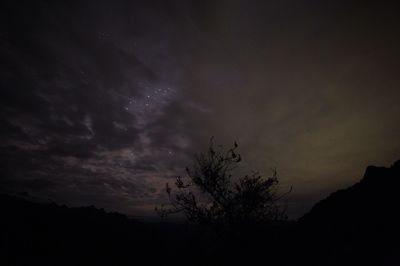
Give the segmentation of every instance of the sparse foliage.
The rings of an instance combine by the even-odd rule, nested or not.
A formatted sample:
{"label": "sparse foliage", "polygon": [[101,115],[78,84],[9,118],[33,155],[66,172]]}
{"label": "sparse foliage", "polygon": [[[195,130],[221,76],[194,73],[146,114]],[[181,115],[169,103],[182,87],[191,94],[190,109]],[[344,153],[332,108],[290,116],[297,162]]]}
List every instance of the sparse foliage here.
{"label": "sparse foliage", "polygon": [[235,141],[233,147],[225,151],[222,146],[215,147],[211,138],[209,149],[205,152],[195,155],[193,164],[191,168],[186,168],[187,177],[183,178],[178,176],[175,182],[176,191],[172,190],[167,182],[166,189],[170,202],[170,206],[162,206],[155,209],[161,216],[165,216],[175,213],[183,213],[189,221],[201,224],[223,225],[226,226],[247,223],[271,222],[285,219],[285,212],[280,209],[277,204],[277,200],[283,195],[278,196],[277,189],[278,182],[276,170],[273,170],[272,176],[267,178],[261,177],[258,173],[253,171],[250,175],[246,175],[237,179],[233,177],[234,171],[242,160],[241,156],[237,151],[238,145]]}

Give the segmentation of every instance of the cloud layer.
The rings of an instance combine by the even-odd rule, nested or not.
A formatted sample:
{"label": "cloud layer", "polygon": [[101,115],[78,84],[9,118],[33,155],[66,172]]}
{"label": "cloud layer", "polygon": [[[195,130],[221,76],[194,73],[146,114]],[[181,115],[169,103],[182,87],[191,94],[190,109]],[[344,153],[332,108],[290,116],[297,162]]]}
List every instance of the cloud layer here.
{"label": "cloud layer", "polygon": [[355,182],[367,164],[388,165],[400,157],[400,142],[396,136],[400,134],[399,83],[399,21],[391,5],[361,5],[346,1],[321,5],[318,1],[269,3],[265,1],[203,1],[188,3],[184,1],[121,1],[117,3],[98,1],[79,3],[37,1],[17,5],[10,1],[2,4],[0,36],[1,58],[0,68],[1,186],[3,191],[28,191],[36,195],[75,205],[90,204],[139,215],[152,215],[153,206],[166,200],[162,190],[165,183],[184,169],[194,152],[205,147],[210,136],[216,136],[217,141],[226,144],[238,140],[245,159],[244,166],[268,175],[270,167],[278,166],[283,190],[293,184],[294,191],[287,201],[291,215],[296,216],[307,210],[311,203],[336,189]]}

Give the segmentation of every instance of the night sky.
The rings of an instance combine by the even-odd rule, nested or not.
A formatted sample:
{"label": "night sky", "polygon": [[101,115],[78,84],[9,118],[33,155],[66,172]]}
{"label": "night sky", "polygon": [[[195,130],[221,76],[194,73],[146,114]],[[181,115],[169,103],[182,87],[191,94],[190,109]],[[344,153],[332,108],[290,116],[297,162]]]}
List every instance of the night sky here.
{"label": "night sky", "polygon": [[183,173],[195,152],[206,148],[210,137],[215,135],[215,142],[227,145],[237,141],[244,160],[242,166],[268,176],[272,167],[277,167],[281,189],[294,188],[285,201],[290,217],[297,217],[307,211],[314,203],[340,188],[344,188],[356,182],[362,177],[365,167],[370,164],[388,166],[400,158],[400,27],[399,10],[392,1],[215,1],[160,1],[3,1],[0,5],[0,192],[13,193],[27,192],[33,197],[52,200],[72,206],[91,205],[140,217],[155,216],[154,205],[168,201],[164,189],[165,182],[173,182],[176,175]]}

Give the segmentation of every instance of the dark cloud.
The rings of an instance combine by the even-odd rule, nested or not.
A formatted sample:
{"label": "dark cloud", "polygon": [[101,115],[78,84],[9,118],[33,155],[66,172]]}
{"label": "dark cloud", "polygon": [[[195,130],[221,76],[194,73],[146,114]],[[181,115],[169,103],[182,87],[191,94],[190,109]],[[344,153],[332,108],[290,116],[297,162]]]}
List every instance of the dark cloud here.
{"label": "dark cloud", "polygon": [[294,216],[303,213],[312,202],[330,192],[354,182],[368,164],[388,165],[399,157],[399,80],[399,21],[393,2],[381,3],[346,1],[251,1],[117,1],[54,2],[50,1],[5,1],[0,8],[0,139],[1,188],[8,191],[29,191],[38,195],[77,205],[93,204],[126,212],[151,214],[154,205],[165,199],[161,191],[166,181],[181,173],[195,151],[205,146],[213,134],[220,143],[227,145],[237,139],[243,152],[244,166],[268,175],[270,166],[278,166],[283,190],[293,184],[294,190],[287,203]]}

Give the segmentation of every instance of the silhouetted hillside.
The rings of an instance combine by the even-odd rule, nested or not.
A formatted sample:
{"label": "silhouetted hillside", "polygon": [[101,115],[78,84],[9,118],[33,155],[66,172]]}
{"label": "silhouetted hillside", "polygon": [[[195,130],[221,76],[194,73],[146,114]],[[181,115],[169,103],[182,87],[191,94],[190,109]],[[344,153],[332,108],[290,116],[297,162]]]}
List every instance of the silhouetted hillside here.
{"label": "silhouetted hillside", "polygon": [[[400,245],[398,241],[400,224],[399,206],[400,192],[400,160],[390,168],[369,166],[360,182],[346,189],[337,191],[315,205],[310,212],[303,216],[298,222],[299,230],[301,235],[299,239],[307,240],[309,248],[316,253],[316,257],[327,260],[328,265],[340,265],[347,264],[358,265],[362,264],[375,265],[400,265]],[[316,261],[314,265],[320,265]]]}
{"label": "silhouetted hillside", "polygon": [[391,223],[397,220],[397,216],[398,204],[400,196],[399,190],[400,186],[400,161],[397,161],[391,168],[371,166],[367,167],[365,174],[360,182],[346,189],[337,191],[315,205],[310,212],[303,216],[300,220],[301,223],[325,223],[348,226],[349,222],[365,224],[382,223],[383,220],[385,224]]}

